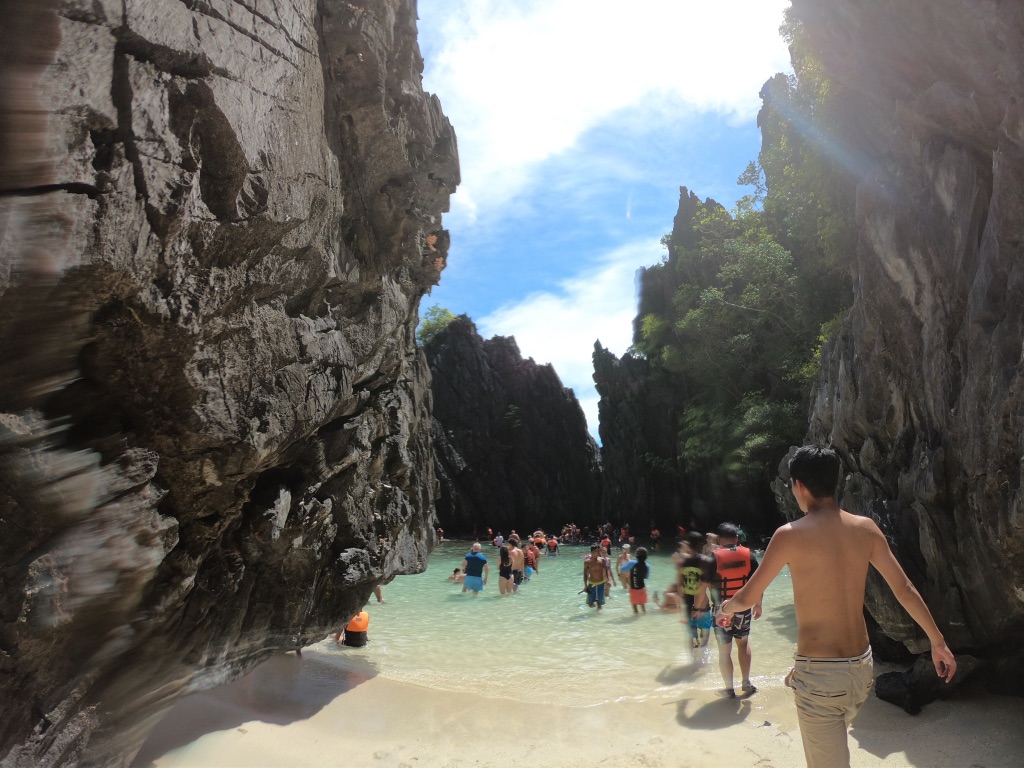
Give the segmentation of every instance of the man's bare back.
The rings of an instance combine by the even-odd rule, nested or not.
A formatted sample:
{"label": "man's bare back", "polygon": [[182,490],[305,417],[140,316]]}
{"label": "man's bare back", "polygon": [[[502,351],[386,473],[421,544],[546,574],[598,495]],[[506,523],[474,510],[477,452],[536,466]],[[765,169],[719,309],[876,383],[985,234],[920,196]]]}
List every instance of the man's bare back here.
{"label": "man's bare back", "polygon": [[519,548],[518,543],[513,543],[513,545],[509,552],[511,560],[511,566],[513,570],[524,570],[524,552]]}
{"label": "man's bare back", "polygon": [[791,574],[798,631],[797,653],[808,657],[833,658],[853,656],[864,652],[869,644],[863,609],[867,572],[874,548],[874,537],[882,534],[871,520],[837,509],[809,514],[779,530],[776,535]]}
{"label": "man's bare back", "polygon": [[841,510],[836,501],[841,461],[831,447],[803,446],[789,460],[790,488],[803,517],[776,530],[759,565],[745,585],[719,607],[719,619],[727,623],[732,615],[761,602],[765,589],[786,564],[790,569],[798,631],[797,654],[785,684],[793,690],[807,764],[812,768],[851,765],[846,730],[868,697],[872,683],[872,658],[863,612],[868,566],[873,566],[886,581],[897,599],[928,636],[936,675],[949,682],[956,672],[956,661],[919,593],[904,573],[876,522]]}
{"label": "man's bare back", "polygon": [[798,654],[814,658],[845,658],[865,652],[869,644],[863,613],[864,596],[868,566],[874,566],[892,590],[896,598],[929,637],[936,673],[948,682],[955,672],[956,663],[922,598],[897,561],[880,529],[871,519],[851,514],[839,508],[834,497],[817,498],[799,481],[793,480],[792,492],[805,517],[779,528],[772,538],[759,567],[746,585],[719,609],[727,615],[747,609],[760,600],[764,590],[785,565],[789,565],[793,585],[795,610],[798,626]]}

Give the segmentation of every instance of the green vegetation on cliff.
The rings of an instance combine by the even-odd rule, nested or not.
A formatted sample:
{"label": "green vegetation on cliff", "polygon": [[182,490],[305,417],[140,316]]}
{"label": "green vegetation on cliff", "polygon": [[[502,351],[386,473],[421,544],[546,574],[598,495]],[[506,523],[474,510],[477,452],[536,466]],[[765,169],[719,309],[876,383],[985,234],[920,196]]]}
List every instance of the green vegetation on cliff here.
{"label": "green vegetation on cliff", "polygon": [[416,331],[416,337],[419,344],[422,348],[440,332],[456,319],[456,315],[448,309],[440,307],[440,305],[435,304],[428,308],[420,322]]}
{"label": "green vegetation on cliff", "polygon": [[738,182],[755,188],[731,213],[713,201],[684,195],[673,231],[664,241],[670,251],[666,260],[645,272],[633,350],[650,360],[653,379],[671,390],[677,406],[677,460],[696,484],[743,493],[743,485],[760,483],[774,472],[778,459],[804,435],[809,388],[820,371],[821,348],[834,336],[852,300],[850,262],[853,252],[853,187],[841,147],[840,95],[823,73],[798,24],[788,17],[783,31],[791,45],[795,76],[778,75],[765,84],[760,122],[763,142],[758,164],[750,163]]}

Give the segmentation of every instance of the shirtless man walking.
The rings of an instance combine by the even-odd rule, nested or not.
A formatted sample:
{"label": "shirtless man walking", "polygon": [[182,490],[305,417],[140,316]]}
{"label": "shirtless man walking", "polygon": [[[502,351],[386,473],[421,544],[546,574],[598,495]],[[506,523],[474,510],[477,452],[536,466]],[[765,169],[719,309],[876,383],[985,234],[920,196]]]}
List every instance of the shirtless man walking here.
{"label": "shirtless man walking", "polygon": [[511,558],[513,581],[513,591],[517,592],[524,579],[525,565],[524,551],[520,547],[520,539],[513,533],[509,538],[509,553]]}
{"label": "shirtless man walking", "polygon": [[584,559],[583,576],[585,588],[587,592],[587,605],[601,610],[605,602],[606,588],[611,586],[615,582],[611,570],[610,560],[604,557],[604,551],[600,545],[594,544],[591,548],[591,555]]}
{"label": "shirtless man walking", "polygon": [[848,768],[851,762],[846,731],[873,687],[872,657],[863,611],[865,587],[869,564],[881,574],[903,607],[928,636],[936,674],[949,683],[956,671],[956,662],[925,603],[893,555],[882,532],[871,519],[840,510],[835,497],[841,466],[838,456],[829,448],[807,446],[800,448],[789,462],[790,488],[804,517],[776,530],[759,567],[745,586],[719,608],[718,617],[727,617],[750,608],[760,601],[764,590],[787,563],[792,579],[798,633],[796,661],[785,682],[794,692],[805,755],[809,768]]}

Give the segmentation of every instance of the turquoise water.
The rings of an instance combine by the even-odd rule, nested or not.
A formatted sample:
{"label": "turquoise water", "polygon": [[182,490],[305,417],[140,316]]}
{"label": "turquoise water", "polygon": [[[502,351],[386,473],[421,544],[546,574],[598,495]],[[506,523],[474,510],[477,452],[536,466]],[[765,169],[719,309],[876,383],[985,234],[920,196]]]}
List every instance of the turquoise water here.
{"label": "turquoise water", "polygon": [[[499,596],[497,584],[497,549],[484,546],[492,569],[486,589],[477,596],[446,580],[469,548],[469,542],[443,542],[431,553],[425,573],[398,577],[384,587],[382,605],[372,598],[366,609],[370,615],[369,645],[358,649],[334,645],[332,638],[311,647],[304,653],[326,663],[362,673],[367,671],[397,681],[456,693],[470,688],[483,695],[526,702],[588,706],[610,700],[678,699],[681,689],[720,689],[716,641],[711,640],[704,665],[693,665],[687,635],[678,613],[663,613],[651,602],[646,615],[633,616],[626,589],[614,588],[602,612],[587,608],[582,590],[582,557],[590,551],[583,547],[565,547],[558,556],[541,558],[540,571],[514,595]],[[760,687],[781,686],[781,679],[792,664],[796,635],[791,582],[785,569],[765,592],[765,615],[755,622],[750,641],[753,652],[752,680]],[[651,553],[648,592],[663,591],[675,575],[668,553]]]}

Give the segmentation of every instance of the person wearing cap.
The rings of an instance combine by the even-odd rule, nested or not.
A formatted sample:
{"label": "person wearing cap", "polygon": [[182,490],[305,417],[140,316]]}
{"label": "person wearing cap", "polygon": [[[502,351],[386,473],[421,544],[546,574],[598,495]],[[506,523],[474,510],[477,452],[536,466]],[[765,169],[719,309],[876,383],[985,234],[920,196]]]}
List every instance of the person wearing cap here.
{"label": "person wearing cap", "polygon": [[[732,650],[735,641],[742,680],[742,692],[748,696],[758,692],[750,680],[752,653],[748,640],[752,621],[758,619],[762,612],[760,594],[755,603],[744,611],[733,613],[728,620],[716,622],[715,633],[719,651],[719,664],[724,686],[718,694],[728,698],[735,698]],[[715,568],[712,584],[716,604],[720,605],[734,595],[751,578],[759,563],[748,548],[738,544],[738,527],[730,523],[722,523],[718,529],[719,548],[714,552]]]}
{"label": "person wearing cap", "polygon": [[817,446],[803,446],[789,460],[790,488],[803,517],[778,529],[768,545],[762,566],[745,585],[719,607],[719,615],[726,619],[759,604],[763,591],[787,564],[793,585],[794,607],[798,629],[795,663],[784,683],[793,690],[808,768],[849,768],[848,728],[873,687],[872,655],[864,615],[864,598],[869,565],[876,569],[893,591],[895,597],[928,636],[935,673],[948,684],[954,677],[958,664],[923,600],[893,554],[883,533],[872,518],[849,513],[839,507],[836,499],[841,463],[833,449]]}

